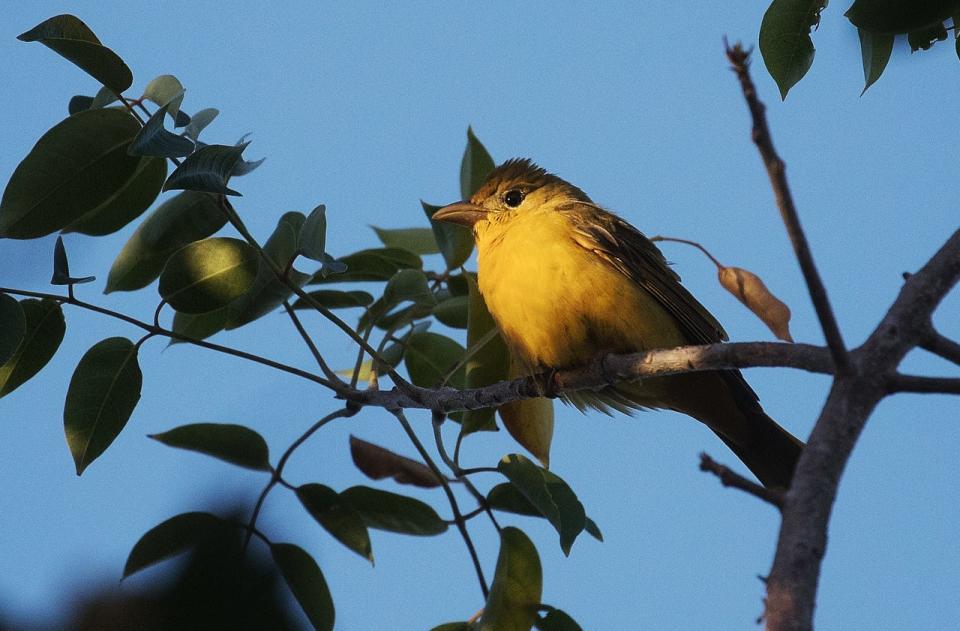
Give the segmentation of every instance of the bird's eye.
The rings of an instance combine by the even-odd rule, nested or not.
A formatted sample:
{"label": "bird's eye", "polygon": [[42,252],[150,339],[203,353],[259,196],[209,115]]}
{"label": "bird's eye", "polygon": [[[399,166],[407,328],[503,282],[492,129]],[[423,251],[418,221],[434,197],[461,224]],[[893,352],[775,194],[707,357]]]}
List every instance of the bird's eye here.
{"label": "bird's eye", "polygon": [[503,199],[504,203],[508,206],[514,208],[520,205],[524,197],[523,191],[516,189],[511,189],[504,194]]}

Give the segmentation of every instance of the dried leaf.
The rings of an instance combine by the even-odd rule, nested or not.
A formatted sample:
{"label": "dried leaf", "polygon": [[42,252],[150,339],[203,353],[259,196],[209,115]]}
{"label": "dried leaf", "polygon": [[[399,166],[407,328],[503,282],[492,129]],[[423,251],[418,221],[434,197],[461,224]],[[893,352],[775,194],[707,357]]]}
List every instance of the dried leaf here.
{"label": "dried leaf", "polygon": [[378,480],[390,477],[400,484],[409,484],[424,488],[433,488],[440,485],[440,481],[430,468],[419,462],[395,453],[379,446],[351,436],[350,440],[351,456],[357,468],[374,480]]}
{"label": "dried leaf", "polygon": [[781,301],[773,295],[758,276],[749,271],[735,267],[720,267],[718,273],[719,283],[746,306],[766,324],[779,340],[794,342],[789,331],[790,309]]}

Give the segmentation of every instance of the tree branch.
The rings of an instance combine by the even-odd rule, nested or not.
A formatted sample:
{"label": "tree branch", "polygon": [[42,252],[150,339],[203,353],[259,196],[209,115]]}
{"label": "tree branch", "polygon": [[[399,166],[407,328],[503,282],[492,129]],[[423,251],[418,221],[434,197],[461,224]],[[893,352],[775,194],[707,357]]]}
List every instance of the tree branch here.
{"label": "tree branch", "polygon": [[782,510],[783,494],[782,489],[771,489],[756,483],[740,475],[726,466],[718,463],[705,453],[701,453],[700,470],[711,473],[718,477],[723,486],[739,489],[764,501]]}
{"label": "tree branch", "polygon": [[889,393],[905,392],[910,393],[927,393],[960,394],[960,378],[936,377],[906,375],[898,373],[890,376],[887,383]]}
{"label": "tree branch", "polygon": [[955,364],[960,365],[960,344],[944,336],[935,330],[931,322],[924,337],[921,341],[919,346],[925,350]]}

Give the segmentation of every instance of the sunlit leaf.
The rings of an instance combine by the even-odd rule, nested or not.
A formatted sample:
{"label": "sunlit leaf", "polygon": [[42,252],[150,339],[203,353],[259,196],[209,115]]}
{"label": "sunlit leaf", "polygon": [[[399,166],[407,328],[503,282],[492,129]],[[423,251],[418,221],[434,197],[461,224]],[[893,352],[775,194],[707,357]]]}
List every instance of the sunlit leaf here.
{"label": "sunlit leaf", "polygon": [[173,517],[152,528],[137,541],[127,558],[123,573],[124,579],[143,569],[183,552],[209,540],[222,532],[226,526],[224,521],[212,514],[203,512],[188,512]]}
{"label": "sunlit leaf", "polygon": [[422,262],[419,256],[406,250],[395,248],[366,249],[336,260],[347,266],[346,271],[335,275],[329,275],[322,273],[315,274],[311,281],[313,283],[324,283],[366,281],[386,281],[393,277],[396,272],[402,269],[422,269]]}
{"label": "sunlit leaf", "polygon": [[142,214],[157,199],[167,175],[167,161],[162,158],[145,156],[140,158],[136,170],[123,186],[99,205],[63,229],[65,233],[74,232],[96,236],[100,236],[112,233],[122,228]]}
{"label": "sunlit leaf", "polygon": [[354,486],[340,493],[340,497],[358,511],[368,527],[397,533],[413,535],[437,535],[446,531],[447,525],[429,505],[410,497],[363,486]]}
{"label": "sunlit leaf", "polygon": [[373,562],[372,548],[367,528],[360,513],[349,504],[340,498],[339,494],[329,487],[319,484],[304,484],[296,489],[297,496],[310,515],[330,534],[352,551]]}
{"label": "sunlit leaf", "polygon": [[147,99],[159,106],[161,106],[175,121],[183,100],[185,89],[177,78],[172,75],[166,74],[157,77],[151,80],[144,89],[143,98]]}
{"label": "sunlit leaf", "polygon": [[181,189],[231,195],[241,194],[227,187],[227,183],[239,161],[247,143],[238,146],[216,145],[206,145],[191,153],[168,178],[163,190]]}
{"label": "sunlit leaf", "polygon": [[219,110],[215,108],[205,108],[195,113],[188,124],[183,131],[183,135],[195,142],[198,140],[201,133],[219,114]]}
{"label": "sunlit leaf", "polygon": [[198,423],[180,426],[162,433],[147,436],[168,446],[202,453],[245,468],[267,471],[271,470],[268,447],[264,439],[256,431],[240,425],[230,424]]}
{"label": "sunlit leaf", "polygon": [[194,242],[182,248],[170,257],[160,276],[159,295],[175,309],[187,313],[202,313],[222,307],[248,292],[256,279],[260,264],[258,252],[245,242],[233,238],[217,237]]}
{"label": "sunlit leaf", "polygon": [[475,135],[471,127],[467,129],[467,144],[462,158],[460,176],[460,185],[462,200],[468,200],[479,189],[495,166],[493,159],[483,145]]}
{"label": "sunlit leaf", "polygon": [[419,255],[426,255],[440,252],[433,232],[430,228],[415,228],[387,229],[371,226],[384,246],[389,247],[406,249]]}
{"label": "sunlit leaf", "polygon": [[23,299],[19,304],[23,313],[25,326],[21,341],[13,354],[0,367],[0,397],[6,396],[35,375],[46,365],[56,352],[62,342],[65,331],[65,323],[63,313],[59,303],[50,299],[31,299]]}
{"label": "sunlit leaf", "polygon": [[436,243],[445,260],[448,269],[455,269],[463,265],[471,255],[474,245],[472,230],[467,227],[447,222],[433,221],[432,217],[440,207],[420,201],[423,209],[430,221]]}
{"label": "sunlit leaf", "polygon": [[352,460],[359,470],[369,477],[375,480],[390,478],[401,484],[408,484],[424,488],[434,488],[440,486],[441,482],[433,471],[423,463],[400,455],[382,447],[357,438],[351,435],[350,440],[350,447]]}
{"label": "sunlit leaf", "polygon": [[272,543],[270,549],[274,560],[287,584],[315,631],[330,631],[334,628],[335,616],[334,604],[321,570],[314,559],[300,547],[293,544],[281,543]]}
{"label": "sunlit leaf", "polygon": [[129,239],[112,265],[104,292],[137,290],[148,285],[159,276],[169,257],[176,251],[193,242],[208,237],[219,230],[227,221],[226,216],[211,194],[189,191],[172,196],[150,214]]}
{"label": "sunlit leaf", "polygon": [[176,157],[183,157],[189,155],[194,150],[194,144],[191,140],[166,130],[164,126],[165,116],[171,104],[166,104],[156,110],[128,147],[128,154],[135,155],[154,156],[167,158]]}
{"label": "sunlit leaf", "polygon": [[[316,290],[307,293],[313,300],[328,309],[337,309],[367,306],[373,302],[373,296],[367,292],[362,291]],[[293,304],[294,309],[311,309],[314,307],[300,299]]]}
{"label": "sunlit leaf", "polygon": [[134,82],[131,71],[119,56],[111,50],[103,46],[91,30],[81,20],[71,15],[58,15],[44,21],[29,31],[19,35],[17,39],[27,42],[38,41],[70,61],[118,94],[126,90]]}
{"label": "sunlit leaf", "polygon": [[40,237],[61,229],[99,207],[118,193],[136,173],[141,159],[126,154],[127,145],[140,129],[139,123],[126,112],[115,109],[100,109],[80,112],[65,119],[42,136],[14,172],[4,191],[0,207],[0,237],[23,239]]}
{"label": "sunlit leaf", "polygon": [[765,13],[760,27],[759,44],[761,54],[768,71],[778,85],[782,99],[785,99],[788,92],[807,72],[812,64],[815,51],[810,35],[811,29],[819,23],[820,13],[826,5],[827,0],[773,0]]}
{"label": "sunlit leaf", "polygon": [[[552,399],[541,397],[507,402],[497,409],[504,426],[515,440],[537,458],[544,467],[549,467],[550,451],[554,429],[554,408]],[[513,378],[520,376],[517,371],[511,370],[508,377]]]}
{"label": "sunlit leaf", "polygon": [[880,78],[890,58],[895,37],[891,34],[882,34],[859,30],[859,34],[865,83],[861,96],[874,83]]}
{"label": "sunlit leaf", "polygon": [[529,631],[535,622],[542,594],[542,570],[540,560],[535,547],[528,537],[519,529],[512,527],[505,527],[500,531],[501,544],[493,580],[479,626],[479,631]]}
{"label": "sunlit leaf", "polygon": [[6,294],[0,294],[0,375],[3,374],[3,366],[13,357],[24,338],[27,328],[26,316],[19,302],[11,296]]}
{"label": "sunlit leaf", "polygon": [[[416,385],[423,387],[435,387],[439,385],[450,370],[454,368],[464,355],[465,350],[458,342],[439,334],[428,332],[423,332],[411,336],[407,341],[404,360],[411,381]],[[463,387],[464,379],[464,368],[459,368],[449,380],[447,384],[456,387]]]}
{"label": "sunlit leaf", "polygon": [[126,424],[140,398],[142,377],[137,358],[137,349],[131,341],[122,337],[112,337],[101,341],[88,350],[75,369],[67,394],[64,410],[64,426],[68,445],[75,462],[78,476],[106,450]]}

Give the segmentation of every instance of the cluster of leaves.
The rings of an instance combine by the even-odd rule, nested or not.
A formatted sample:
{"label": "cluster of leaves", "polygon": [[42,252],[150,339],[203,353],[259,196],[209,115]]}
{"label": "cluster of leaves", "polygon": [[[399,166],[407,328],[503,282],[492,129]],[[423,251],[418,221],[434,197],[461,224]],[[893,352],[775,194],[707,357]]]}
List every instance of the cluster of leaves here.
{"label": "cluster of leaves", "polygon": [[[112,263],[104,293],[140,290],[157,282],[158,304],[152,324],[76,298],[75,286],[95,279],[71,276],[63,238],[56,240],[52,284],[67,287],[67,295],[0,288],[0,398],[10,393],[38,373],[56,353],[66,333],[63,304],[91,310],[134,324],[146,332],[139,340],[110,336],[91,347],[76,365],[64,405],[64,428],[78,475],[106,451],[131,418],[141,395],[140,347],[156,336],[237,354],[241,351],[203,341],[216,334],[241,327],[282,307],[301,330],[297,310],[316,311],[339,323],[332,310],[361,308],[357,327],[348,331],[361,348],[354,368],[343,372],[352,388],[393,375],[402,364],[410,381],[419,386],[482,387],[512,376],[508,354],[478,291],[474,274],[463,268],[473,250],[472,234],[463,227],[430,221],[438,206],[422,204],[429,226],[398,229],[373,228],[383,245],[336,258],[326,251],[326,208],[284,214],[262,247],[251,235],[226,197],[237,195],[231,179],[250,173],[263,161],[244,161],[245,138],[232,145],[206,144],[199,137],[219,112],[211,107],[189,115],[182,109],[185,89],[172,74],[150,80],[139,99],[123,96],[134,83],[130,68],[76,17],[61,14],[20,35],[20,40],[40,42],[83,69],[103,85],[96,95],[71,98],[67,117],[44,134],[14,172],[0,201],[0,238],[32,239],[60,232],[99,236],[114,233],[144,215],[165,191],[173,191],[146,215]],[[307,512],[333,539],[372,562],[371,529],[421,536],[439,535],[462,521],[443,474],[412,434],[424,463],[357,439],[350,442],[354,463],[368,477],[447,490],[456,519],[445,521],[431,505],[404,495],[361,485],[338,491],[319,483],[292,484],[282,477],[285,462],[312,433],[334,418],[352,416],[357,410],[348,406],[323,418],[272,463],[266,440],[253,429],[231,424],[187,424],[150,437],[164,444],[201,453],[270,476],[249,523],[235,526],[265,543],[285,580],[316,630],[333,628],[335,608],[320,567],[307,552],[295,544],[274,542],[255,527],[257,513],[268,492],[278,484],[293,491]],[[498,511],[546,519],[557,531],[565,554],[583,530],[600,540],[600,533],[569,486],[547,467],[553,424],[553,403],[543,398],[452,415],[460,425],[460,441],[474,432],[497,430],[496,413],[513,436],[544,465],[515,453],[504,457],[494,469],[505,480],[482,494],[476,491],[477,515]],[[481,619],[444,625],[437,629],[579,629],[566,613],[541,603],[541,567],[535,546],[520,529],[500,526],[500,555]],[[209,512],[176,515],[147,532],[133,547],[124,570],[124,577],[194,546],[232,522]],[[494,166],[492,158],[470,129],[459,176],[462,196],[470,197]],[[435,323],[466,332],[466,345],[429,329]],[[423,257],[438,254],[443,267],[436,271],[425,270]],[[351,287],[333,288],[360,282],[375,284],[379,295]],[[175,311],[169,330],[160,325],[163,308]],[[454,456],[450,474],[468,483]],[[325,378],[297,368],[295,372],[329,386]],[[316,268],[304,273],[293,266],[304,258]],[[242,238],[216,235],[229,224]],[[446,455],[438,432],[438,451]]]}
{"label": "cluster of leaves", "polygon": [[[960,38],[956,28],[960,14],[960,3],[955,0],[925,0],[913,2],[898,0],[855,0],[845,15],[858,30],[861,49],[865,83],[863,93],[880,78],[891,56],[895,37],[905,35],[912,51],[928,50],[934,43],[948,39],[948,31],[953,30],[957,53],[960,57]],[[773,0],[764,15],[760,28],[759,45],[767,69],[778,85],[781,95],[785,99],[788,92],[807,72],[812,65],[815,51],[810,32],[819,25],[822,13],[827,6],[829,0]]]}

